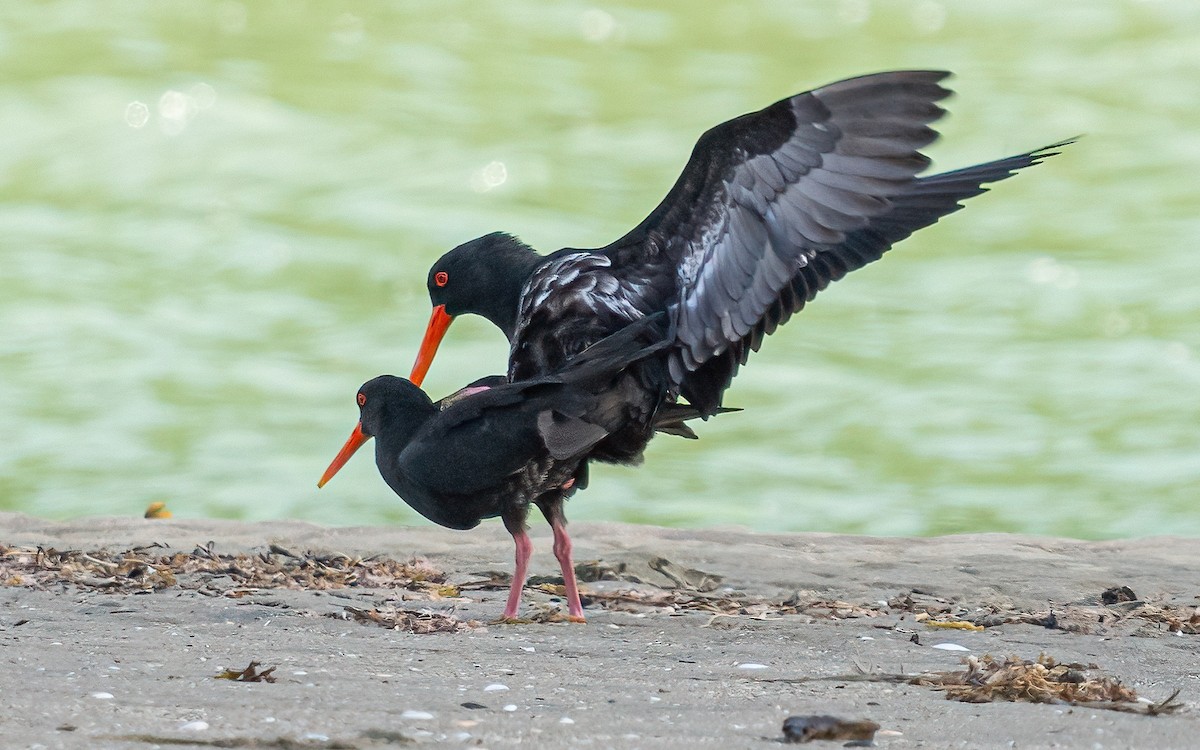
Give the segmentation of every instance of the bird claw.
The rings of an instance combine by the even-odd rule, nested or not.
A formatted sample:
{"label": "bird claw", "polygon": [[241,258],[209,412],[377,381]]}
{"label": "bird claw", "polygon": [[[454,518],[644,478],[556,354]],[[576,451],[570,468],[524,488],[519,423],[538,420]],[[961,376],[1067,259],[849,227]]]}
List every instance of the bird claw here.
{"label": "bird claw", "polygon": [[568,622],[580,624],[586,624],[586,618],[581,615],[570,615],[566,618]]}

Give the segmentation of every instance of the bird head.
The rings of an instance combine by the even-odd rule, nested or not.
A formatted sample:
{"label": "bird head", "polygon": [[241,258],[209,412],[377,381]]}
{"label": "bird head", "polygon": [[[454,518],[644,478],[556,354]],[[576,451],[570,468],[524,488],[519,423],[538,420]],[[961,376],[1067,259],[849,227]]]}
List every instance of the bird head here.
{"label": "bird head", "polygon": [[515,329],[521,290],[540,257],[528,246],[510,235],[497,232],[476,239],[458,246],[445,254],[431,267],[427,279],[427,288],[433,309],[409,379],[418,385],[422,383],[440,344],[455,317],[462,314],[477,314],[486,318],[502,329],[510,339]]}
{"label": "bird head", "polygon": [[381,375],[367,382],[357,391],[356,400],[360,410],[360,419],[350,436],[318,482],[318,488],[323,487],[371,437],[386,436],[390,441],[405,444],[436,408],[425,393],[410,381],[392,375]]}

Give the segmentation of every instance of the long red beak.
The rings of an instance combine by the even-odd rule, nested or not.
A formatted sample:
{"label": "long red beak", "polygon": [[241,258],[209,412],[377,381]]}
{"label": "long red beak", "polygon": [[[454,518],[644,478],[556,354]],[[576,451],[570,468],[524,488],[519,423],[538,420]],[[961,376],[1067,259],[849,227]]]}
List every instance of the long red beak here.
{"label": "long red beak", "polygon": [[446,312],[444,305],[437,305],[433,309],[427,328],[409,378],[413,384],[420,386],[433,360],[435,354],[445,334],[454,318]]}
{"label": "long red beak", "polygon": [[358,449],[368,441],[369,437],[362,432],[361,421],[354,429],[349,438],[323,475],[317,484],[318,488],[323,487],[342,467]]}

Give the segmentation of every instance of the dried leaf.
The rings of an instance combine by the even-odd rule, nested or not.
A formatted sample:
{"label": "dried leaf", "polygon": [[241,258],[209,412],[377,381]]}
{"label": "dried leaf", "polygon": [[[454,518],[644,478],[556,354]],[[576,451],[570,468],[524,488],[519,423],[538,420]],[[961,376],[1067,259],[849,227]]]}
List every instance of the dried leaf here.
{"label": "dried leaf", "polygon": [[258,670],[262,663],[252,660],[244,670],[235,670],[227,669],[215,676],[215,679],[220,679],[243,682],[261,682],[274,683],[277,679],[271,674],[275,671],[276,667],[271,667],[265,670],[259,671]]}
{"label": "dried leaf", "polygon": [[167,519],[172,517],[172,513],[167,508],[165,502],[159,501],[151,502],[144,513],[144,518],[151,519]]}

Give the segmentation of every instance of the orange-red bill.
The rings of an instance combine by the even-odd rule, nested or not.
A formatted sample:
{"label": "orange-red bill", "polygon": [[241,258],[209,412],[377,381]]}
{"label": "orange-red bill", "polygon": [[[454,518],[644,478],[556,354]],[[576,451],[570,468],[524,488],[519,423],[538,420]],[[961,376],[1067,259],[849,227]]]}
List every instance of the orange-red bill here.
{"label": "orange-red bill", "polygon": [[438,348],[445,334],[454,318],[446,312],[444,305],[437,305],[433,309],[429,322],[410,375],[409,380],[416,385],[420,386],[432,362]]}
{"label": "orange-red bill", "polygon": [[349,438],[327,469],[317,484],[318,488],[323,487],[342,467],[359,448],[370,438],[362,432],[361,421],[354,429]]}

